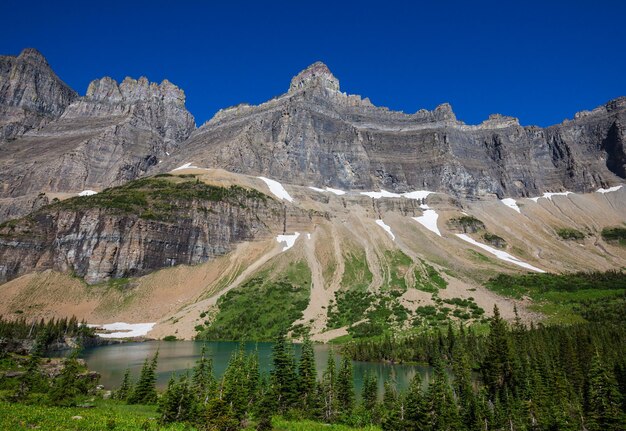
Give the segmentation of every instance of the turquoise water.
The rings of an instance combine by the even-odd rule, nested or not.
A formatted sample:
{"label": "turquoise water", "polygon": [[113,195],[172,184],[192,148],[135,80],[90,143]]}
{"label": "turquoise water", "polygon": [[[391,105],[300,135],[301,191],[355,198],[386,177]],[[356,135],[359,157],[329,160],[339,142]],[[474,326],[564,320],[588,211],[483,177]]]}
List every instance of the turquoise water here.
{"label": "turquoise water", "polygon": [[[184,373],[193,367],[201,352],[202,345],[206,344],[208,353],[213,360],[215,376],[219,378],[223,375],[231,355],[240,347],[238,342],[212,342],[178,341],[167,342],[151,341],[152,342],[128,343],[97,347],[85,350],[82,355],[90,369],[101,373],[101,383],[108,389],[118,388],[126,369],[130,368],[132,375],[136,378],[146,357],[152,357],[158,348],[159,351],[158,376],[157,387],[164,388],[172,374]],[[357,393],[360,392],[365,374],[369,372],[377,376],[381,393],[385,379],[391,379],[400,390],[406,388],[416,372],[421,373],[424,381],[428,381],[430,376],[430,367],[412,365],[360,362],[353,362],[355,386]],[[271,367],[271,355],[272,343],[245,343],[246,352],[258,351],[260,371],[267,374]],[[316,362],[319,377],[324,372],[329,354],[335,354],[337,366],[341,358],[330,345],[314,345]],[[293,345],[297,357],[300,352],[300,345]]]}

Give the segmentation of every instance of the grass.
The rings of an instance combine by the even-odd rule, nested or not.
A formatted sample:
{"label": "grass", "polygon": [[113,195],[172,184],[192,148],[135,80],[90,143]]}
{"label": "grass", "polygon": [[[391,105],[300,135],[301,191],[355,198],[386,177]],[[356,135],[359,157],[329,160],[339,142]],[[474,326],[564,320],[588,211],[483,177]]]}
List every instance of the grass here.
{"label": "grass", "polygon": [[557,235],[561,238],[565,240],[580,240],[584,239],[585,235],[583,233],[576,229],[570,228],[557,228],[556,231]]}
{"label": "grass", "polygon": [[602,238],[606,241],[610,243],[616,243],[621,246],[626,247],[626,228],[618,226],[616,227],[607,227],[603,228],[601,232]]}
{"label": "grass", "polygon": [[[179,217],[181,210],[191,206],[196,202],[227,202],[240,206],[245,206],[245,201],[249,199],[265,201],[269,198],[258,191],[237,186],[223,187],[208,185],[192,177],[166,176],[145,178],[132,181],[122,186],[107,189],[100,193],[89,196],[72,198],[43,208],[52,208],[72,210],[76,211],[97,208],[105,209],[115,213],[128,214],[138,214],[140,218],[149,220],[174,221]],[[210,208],[206,206],[205,211],[210,212]]]}
{"label": "grass", "polygon": [[362,319],[365,312],[372,304],[374,297],[367,290],[372,281],[372,274],[368,267],[364,250],[351,253],[345,256],[344,267],[344,271],[341,283],[342,289],[335,293],[335,302],[330,305],[328,312],[328,319],[327,328],[332,329],[339,328],[353,323]]}
{"label": "grass", "polygon": [[[531,308],[542,313],[547,316],[547,323],[562,324],[578,323],[590,320],[599,313],[602,307],[609,309],[616,309],[615,313],[619,314],[619,308],[615,305],[621,303],[626,292],[626,274],[620,271],[564,274],[543,274],[509,275],[501,274],[487,282],[486,287],[500,294],[519,299],[523,297],[530,297],[534,303]],[[626,311],[622,311],[625,318]],[[602,304],[601,308],[597,304]]]}
{"label": "grass", "polygon": [[[193,428],[188,428],[183,424],[175,424],[167,426],[162,426],[157,423],[158,414],[155,406],[131,406],[110,401],[101,401],[92,409],[78,408],[48,407],[37,405],[30,405],[0,402],[0,429],[13,431],[39,429],[50,431],[64,430],[71,431],[132,430],[193,430]],[[71,419],[77,416],[83,419]]]}
{"label": "grass", "polygon": [[[0,402],[0,429],[16,431],[39,429],[49,431],[100,431],[104,430],[137,431],[149,430],[176,431],[196,431],[194,427],[184,424],[160,425],[157,420],[159,416],[156,406],[128,405],[110,400],[94,402],[95,407],[87,409],[82,408],[49,407],[45,406]],[[353,428],[345,425],[329,424],[304,420],[289,420],[275,416],[272,421],[273,429],[277,431],[375,431],[381,429],[373,426],[361,428]],[[251,426],[245,430],[254,430]],[[71,419],[78,416],[82,419]]]}
{"label": "grass", "polygon": [[215,340],[239,340],[244,339],[260,341],[271,341],[281,332],[291,329],[293,322],[301,318],[304,310],[308,304],[311,281],[311,273],[305,261],[291,263],[281,274],[272,274],[267,270],[252,278],[236,289],[231,290],[218,300],[219,310],[214,319],[208,326],[202,328],[197,337],[198,339]]}

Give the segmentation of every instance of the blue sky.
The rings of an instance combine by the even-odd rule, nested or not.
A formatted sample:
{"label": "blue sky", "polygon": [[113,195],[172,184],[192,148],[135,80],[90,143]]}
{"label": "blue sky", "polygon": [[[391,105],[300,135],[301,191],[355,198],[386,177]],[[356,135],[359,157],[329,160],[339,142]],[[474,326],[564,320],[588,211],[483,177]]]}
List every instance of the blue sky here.
{"label": "blue sky", "polygon": [[492,112],[519,117],[523,125],[548,125],[558,123],[580,110],[591,109],[611,99],[626,95],[626,1],[444,1],[414,2],[266,1],[111,1],[43,2],[3,0],[0,4],[3,27],[0,42],[0,54],[17,54],[25,47],[35,47],[43,53],[59,76],[82,95],[91,80],[108,75],[119,81],[126,76],[145,76],[158,83],[165,77],[186,91],[187,105],[199,125],[213,116],[218,109],[244,102],[257,104],[286,91],[292,76],[316,60],[324,61],[339,79],[343,91],[368,97],[376,104],[411,113],[423,108],[432,109],[442,102],[450,102],[458,118],[470,124],[480,123]]}

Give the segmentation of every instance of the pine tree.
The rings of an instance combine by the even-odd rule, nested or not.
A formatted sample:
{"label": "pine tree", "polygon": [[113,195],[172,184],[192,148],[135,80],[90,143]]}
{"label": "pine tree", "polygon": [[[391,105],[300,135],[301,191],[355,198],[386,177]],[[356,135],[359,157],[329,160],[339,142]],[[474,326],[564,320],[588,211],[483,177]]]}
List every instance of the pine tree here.
{"label": "pine tree", "polygon": [[430,416],[431,429],[434,431],[454,431],[460,429],[460,420],[456,403],[451,390],[441,358],[435,357],[434,370],[434,377],[428,391],[428,401]]}
{"label": "pine tree", "polygon": [[380,420],[379,416],[378,395],[378,387],[377,380],[374,374],[370,372],[365,374],[362,395],[362,406],[363,410],[369,419],[371,423],[378,423]]}
{"label": "pine tree", "polygon": [[514,368],[513,354],[506,323],[501,317],[497,305],[494,305],[494,315],[491,320],[490,331],[487,342],[487,354],[481,366],[483,378],[483,380],[492,398],[506,388],[514,388],[513,374]]}
{"label": "pine tree", "polygon": [[621,398],[614,375],[604,364],[599,354],[597,352],[593,358],[589,374],[588,405],[588,428],[593,431],[616,431],[626,429],[626,422],[624,419],[624,414],[621,409]]}
{"label": "pine tree", "polygon": [[382,410],[381,425],[383,431],[403,431],[405,427],[404,418],[404,407],[400,398],[395,388],[396,386],[395,382],[385,381],[383,399],[381,410]]}
{"label": "pine tree", "polygon": [[154,404],[157,402],[156,381],[156,370],[158,362],[158,357],[159,353],[158,350],[150,361],[147,357],[144,363],[139,378],[132,393],[128,399],[128,404]]}
{"label": "pine tree", "polygon": [[302,345],[302,352],[298,366],[299,384],[299,393],[303,410],[308,411],[313,407],[312,404],[315,398],[316,388],[316,374],[314,350],[312,343],[308,335],[306,335]]}
{"label": "pine tree", "polygon": [[422,382],[420,374],[416,373],[410,383],[406,396],[405,403],[404,426],[406,431],[427,431],[429,426],[428,409],[428,405],[425,397],[422,391]]}
{"label": "pine tree", "polygon": [[187,375],[181,376],[177,381],[173,374],[168,383],[168,387],[159,400],[159,405],[158,410],[161,414],[160,421],[164,424],[175,422],[184,422],[189,421],[195,417],[194,401],[194,397],[189,383],[189,379]]}
{"label": "pine tree", "polygon": [[322,382],[319,386],[320,390],[320,397],[322,401],[322,414],[321,416],[324,421],[330,422],[335,419],[337,411],[337,376],[334,355],[334,351],[331,349],[328,355],[327,366],[322,378]]}
{"label": "pine tree", "polygon": [[283,413],[296,405],[298,392],[298,379],[292,347],[287,342],[284,334],[279,334],[274,344],[272,357],[273,363],[273,368],[271,372],[271,389],[276,399],[276,404],[279,412]]}
{"label": "pine tree", "polygon": [[201,405],[208,403],[209,399],[213,398],[217,396],[217,383],[213,373],[213,366],[212,359],[208,357],[206,344],[202,346],[201,354],[192,371],[192,378],[191,385],[193,392]]}
{"label": "pine tree", "polygon": [[352,414],[354,406],[354,396],[355,398],[353,383],[353,378],[352,361],[346,356],[344,356],[341,363],[340,370],[337,377],[337,402],[339,413],[346,417]]}
{"label": "pine tree", "polygon": [[86,395],[88,390],[86,379],[79,378],[80,369],[80,365],[78,361],[78,350],[75,350],[64,362],[64,366],[59,376],[54,381],[48,395],[50,402],[55,405],[62,405],[67,406],[76,404],[76,398],[81,395]]}
{"label": "pine tree", "polygon": [[133,390],[130,375],[130,369],[126,369],[119,389],[115,392],[114,397],[116,399],[126,401]]}

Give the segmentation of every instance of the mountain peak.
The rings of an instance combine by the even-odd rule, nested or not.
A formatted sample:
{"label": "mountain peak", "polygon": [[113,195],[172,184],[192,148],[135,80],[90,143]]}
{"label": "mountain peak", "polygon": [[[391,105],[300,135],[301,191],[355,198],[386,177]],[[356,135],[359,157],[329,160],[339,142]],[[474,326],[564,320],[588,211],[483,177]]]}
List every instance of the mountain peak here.
{"label": "mountain peak", "polygon": [[28,60],[32,60],[35,62],[44,64],[48,65],[47,61],[41,52],[34,48],[25,48],[18,56],[19,59]]}
{"label": "mountain peak", "polygon": [[303,89],[318,86],[335,91],[339,91],[339,81],[331,72],[327,66],[322,62],[318,61],[309,66],[294,77],[291,81],[289,92],[294,92]]}

